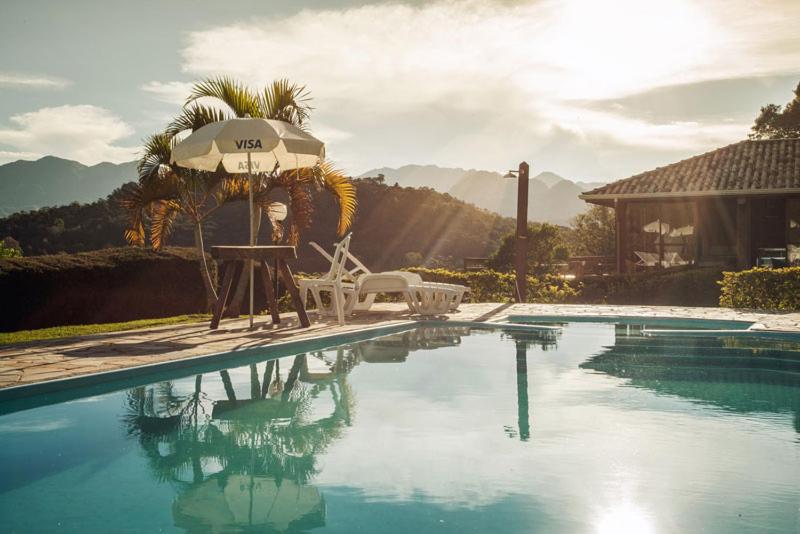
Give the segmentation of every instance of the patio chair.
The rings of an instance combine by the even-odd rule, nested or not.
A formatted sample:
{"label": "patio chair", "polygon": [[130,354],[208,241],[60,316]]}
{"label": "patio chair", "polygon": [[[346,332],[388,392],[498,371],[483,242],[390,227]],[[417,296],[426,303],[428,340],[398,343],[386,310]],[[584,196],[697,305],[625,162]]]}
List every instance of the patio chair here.
{"label": "patio chair", "polygon": [[[346,305],[346,299],[354,297],[354,284],[345,279],[347,257],[351,237],[349,233],[343,240],[336,245],[333,256],[330,258],[331,264],[329,271],[323,277],[316,279],[300,279],[299,286],[301,301],[305,308],[307,302],[308,294],[310,291],[318,308],[318,313],[322,315],[336,315],[339,324],[344,326],[344,317]],[[330,304],[326,305],[322,298],[322,292],[330,293]]]}
{"label": "patio chair", "polygon": [[635,264],[639,266],[649,267],[653,267],[657,266],[659,262],[658,255],[655,253],[640,251],[634,251],[634,253],[639,259]]}
{"label": "patio chair", "polygon": [[[435,315],[457,310],[469,288],[462,285],[426,282],[417,274],[403,271],[392,271],[373,273],[348,250],[345,262],[349,259],[355,266],[352,270],[343,269],[347,276],[354,282],[353,291],[349,286],[345,286],[345,313],[369,310],[378,294],[383,293],[393,293],[402,295],[411,311],[423,315]],[[311,246],[327,259],[333,263],[334,258],[315,242],[310,242]]]}

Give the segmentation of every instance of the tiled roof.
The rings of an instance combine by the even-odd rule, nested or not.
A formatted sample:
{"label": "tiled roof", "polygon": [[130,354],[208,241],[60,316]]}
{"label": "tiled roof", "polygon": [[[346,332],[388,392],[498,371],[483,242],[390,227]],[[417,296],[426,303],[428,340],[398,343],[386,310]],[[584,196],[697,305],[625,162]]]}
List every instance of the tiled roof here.
{"label": "tiled roof", "polygon": [[694,193],[705,195],[721,192],[733,193],[740,192],[744,194],[775,192],[780,193],[788,189],[800,190],[800,138],[796,139],[750,140],[740,142],[672,164],[626,178],[584,193],[581,197],[588,200],[618,197],[677,196]]}

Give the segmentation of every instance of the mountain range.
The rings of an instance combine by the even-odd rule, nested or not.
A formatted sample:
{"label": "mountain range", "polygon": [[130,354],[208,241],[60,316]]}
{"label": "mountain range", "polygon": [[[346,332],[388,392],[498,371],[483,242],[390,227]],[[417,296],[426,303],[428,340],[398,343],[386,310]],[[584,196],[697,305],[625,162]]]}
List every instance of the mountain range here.
{"label": "mountain range", "polygon": [[[47,156],[35,161],[17,161],[0,166],[0,218],[20,211],[67,204],[74,202],[91,202],[105,197],[123,184],[136,179],[136,162],[116,164],[106,162],[91,166],[52,156]],[[396,183],[404,187],[427,187],[504,216],[516,216],[517,181],[505,178],[499,173],[482,170],[440,167],[432,165],[408,165],[398,168],[377,168],[365,173],[360,177],[376,177],[383,174],[386,184]],[[586,209],[585,203],[578,198],[579,193],[601,184],[571,181],[551,172],[542,172],[529,180],[529,220],[566,225],[577,214]]]}
{"label": "mountain range", "polygon": [[[389,184],[395,183],[405,187],[428,187],[501,215],[516,217],[517,180],[504,178],[500,173],[482,170],[454,168],[444,168],[433,165],[407,165],[399,168],[377,168],[364,173],[362,177],[383,175],[385,181]],[[567,225],[573,217],[586,209],[586,203],[578,198],[578,194],[603,184],[588,182],[574,182],[551,172],[545,171],[529,179],[528,213],[530,220],[548,222],[556,224]]]}
{"label": "mountain range", "polygon": [[33,161],[20,160],[0,166],[0,218],[19,211],[37,209],[42,207],[68,204],[72,202],[90,202],[105,197],[125,183],[136,180],[136,162],[116,164],[106,162],[91,166],[87,166],[75,161],[49,156]]}

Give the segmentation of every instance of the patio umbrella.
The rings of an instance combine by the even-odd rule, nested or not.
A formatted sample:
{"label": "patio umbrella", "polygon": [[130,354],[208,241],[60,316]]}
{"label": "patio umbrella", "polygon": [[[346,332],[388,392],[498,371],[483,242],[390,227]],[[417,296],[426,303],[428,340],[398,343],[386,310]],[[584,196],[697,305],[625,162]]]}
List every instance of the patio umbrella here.
{"label": "patio umbrella", "polygon": [[275,531],[280,532],[311,529],[325,525],[326,512],[324,498],[316,487],[300,484],[286,478],[279,481],[265,475],[232,474],[227,476],[213,476],[191,487],[187,492],[179,495],[173,504],[173,516],[176,526],[192,531],[224,532],[235,531],[260,532]]}
{"label": "patio umbrella", "polygon": [[[291,124],[282,121],[245,117],[216,122],[203,126],[174,146],[170,162],[182,167],[211,172],[216,171],[221,164],[228,173],[247,173],[249,182],[250,246],[255,245],[255,226],[253,202],[253,172],[269,172],[279,168],[284,171],[315,166],[325,156],[324,143]],[[253,289],[254,275],[253,262],[250,260],[250,326],[253,326]]]}
{"label": "patio umbrella", "polygon": [[672,230],[669,234],[670,237],[675,237],[688,236],[693,235],[694,231],[694,225],[687,225],[685,226],[679,227]]}
{"label": "patio umbrella", "polygon": [[643,226],[643,231],[649,233],[655,233],[668,234],[670,231],[670,225],[657,219]]}

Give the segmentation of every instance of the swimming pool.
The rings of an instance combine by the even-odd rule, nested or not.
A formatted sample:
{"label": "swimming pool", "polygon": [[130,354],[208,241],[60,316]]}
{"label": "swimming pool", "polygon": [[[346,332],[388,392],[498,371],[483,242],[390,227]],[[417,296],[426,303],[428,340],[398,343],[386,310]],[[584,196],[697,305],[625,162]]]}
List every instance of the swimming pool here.
{"label": "swimming pool", "polygon": [[326,348],[309,344],[283,354],[254,352],[242,359],[135,377],[114,392],[94,387],[0,403],[0,488],[0,527],[5,532],[303,531],[324,532],[797,532],[800,518],[800,342],[731,336],[647,336],[625,324],[569,322],[556,329],[421,325],[387,335]]}

